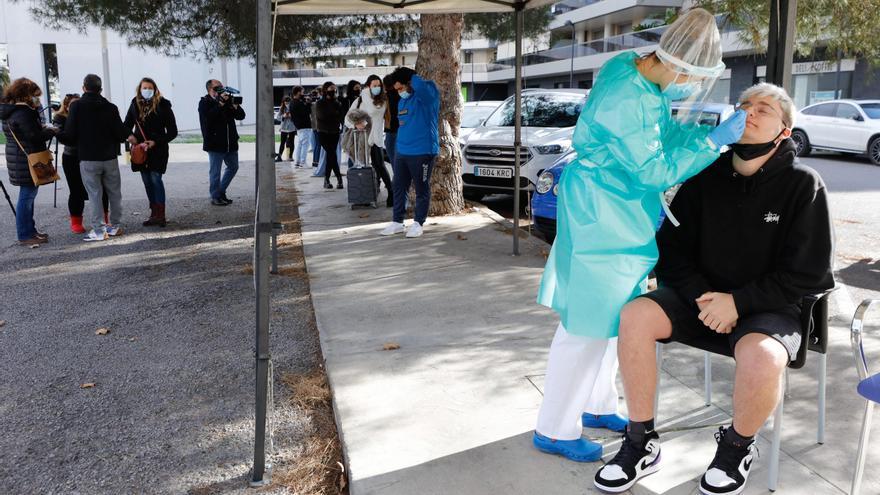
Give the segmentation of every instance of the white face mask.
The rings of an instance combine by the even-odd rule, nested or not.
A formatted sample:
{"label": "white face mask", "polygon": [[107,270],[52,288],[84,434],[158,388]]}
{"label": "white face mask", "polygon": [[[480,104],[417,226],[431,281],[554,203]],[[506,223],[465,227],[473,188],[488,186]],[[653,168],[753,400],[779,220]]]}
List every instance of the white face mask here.
{"label": "white face mask", "polygon": [[141,95],[144,99],[149,100],[154,96],[154,90],[152,89],[141,89],[140,91]]}
{"label": "white face mask", "polygon": [[33,105],[36,109],[37,108],[41,106],[41,98],[37,96],[35,96],[32,99]]}

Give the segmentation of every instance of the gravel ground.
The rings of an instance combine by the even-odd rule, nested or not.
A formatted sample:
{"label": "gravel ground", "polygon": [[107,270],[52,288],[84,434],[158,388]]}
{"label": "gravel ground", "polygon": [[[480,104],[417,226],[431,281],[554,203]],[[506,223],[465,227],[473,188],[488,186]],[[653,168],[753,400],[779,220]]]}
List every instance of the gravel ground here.
{"label": "gravel ground", "polygon": [[[41,187],[36,216],[38,229],[51,235],[50,243],[34,250],[14,245],[14,220],[4,201],[0,206],[0,321],[0,375],[0,494],[244,493],[253,455],[254,368],[254,289],[248,266],[252,260],[254,162],[244,162],[228,194],[236,203],[224,208],[211,206],[207,198],[207,164],[170,165],[167,176],[169,226],[164,229],[142,227],[146,201],[141,180],[122,165],[125,236],[107,242],[86,244],[67,230],[66,189],[58,191],[59,208],[51,208],[52,188]],[[309,428],[308,418],[288,404],[285,389],[277,382],[284,372],[309,372],[321,362],[306,278],[281,276],[272,278],[273,303],[271,348],[275,370],[275,426],[276,468],[295,456]],[[9,188],[5,167],[0,167],[0,175],[15,200],[18,188]],[[108,335],[95,335],[100,327],[111,329]],[[273,488],[269,493],[285,493],[285,488]]]}

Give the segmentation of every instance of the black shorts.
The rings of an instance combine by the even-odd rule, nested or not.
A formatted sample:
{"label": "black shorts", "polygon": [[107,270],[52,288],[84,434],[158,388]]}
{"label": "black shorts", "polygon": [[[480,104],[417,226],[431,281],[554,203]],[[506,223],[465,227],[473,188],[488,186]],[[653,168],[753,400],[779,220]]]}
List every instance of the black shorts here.
{"label": "black shorts", "polygon": [[698,347],[715,350],[722,352],[729,349],[729,355],[734,355],[735,346],[739,339],[750,333],[764,334],[781,343],[787,350],[791,361],[795,361],[801,342],[801,327],[799,310],[795,307],[785,308],[779,311],[756,313],[740,319],[731,334],[719,334],[707,327],[698,318],[699,310],[695,304],[687,304],[675,290],[664,286],[641,296],[656,302],[666,314],[672,323],[672,333],[670,338],[658,341],[662,343],[677,342],[689,345],[699,341]]}

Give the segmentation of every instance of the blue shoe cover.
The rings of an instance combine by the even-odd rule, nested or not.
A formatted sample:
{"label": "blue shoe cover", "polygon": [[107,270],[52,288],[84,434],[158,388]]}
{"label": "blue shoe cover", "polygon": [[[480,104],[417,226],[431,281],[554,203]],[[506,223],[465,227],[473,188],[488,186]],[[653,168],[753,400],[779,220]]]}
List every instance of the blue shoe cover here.
{"label": "blue shoe cover", "polygon": [[603,428],[618,432],[624,432],[628,423],[628,418],[620,416],[619,414],[597,415],[586,413],[582,414],[582,424],[584,427],[595,428]]}
{"label": "blue shoe cover", "polygon": [[578,462],[594,462],[601,459],[603,450],[602,445],[582,438],[574,440],[554,440],[539,434],[535,432],[533,438],[533,445],[539,450],[543,452],[562,456],[570,460]]}

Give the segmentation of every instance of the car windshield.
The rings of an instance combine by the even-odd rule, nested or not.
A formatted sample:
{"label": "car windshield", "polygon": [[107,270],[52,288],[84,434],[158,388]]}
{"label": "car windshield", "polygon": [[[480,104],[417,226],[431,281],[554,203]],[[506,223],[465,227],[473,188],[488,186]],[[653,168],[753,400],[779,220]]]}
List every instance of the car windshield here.
{"label": "car windshield", "polygon": [[464,106],[463,109],[460,128],[473,128],[479,126],[481,122],[487,118],[495,109],[496,107],[488,105],[486,106]]}
{"label": "car windshield", "polygon": [[[714,127],[718,125],[720,117],[720,115],[716,113],[708,112],[701,112],[699,119],[698,124],[702,125],[706,125]],[[678,112],[678,108],[672,108],[672,114],[674,118]]]}
{"label": "car windshield", "polygon": [[[522,95],[522,126],[527,127],[539,127],[562,128],[575,126],[581,109],[586,99],[586,95],[567,93],[545,93]],[[490,116],[486,123],[487,127],[504,127],[515,126],[515,98],[510,98]]]}
{"label": "car windshield", "polygon": [[864,103],[860,105],[867,116],[872,119],[880,119],[880,103]]}

